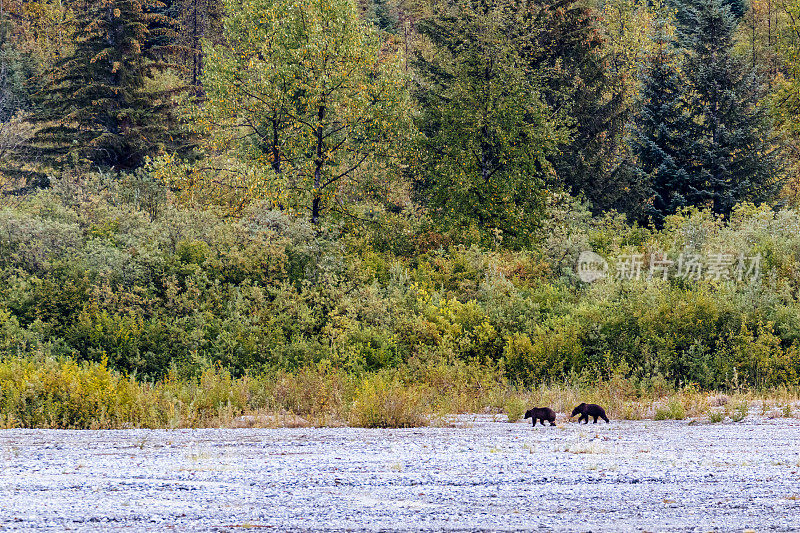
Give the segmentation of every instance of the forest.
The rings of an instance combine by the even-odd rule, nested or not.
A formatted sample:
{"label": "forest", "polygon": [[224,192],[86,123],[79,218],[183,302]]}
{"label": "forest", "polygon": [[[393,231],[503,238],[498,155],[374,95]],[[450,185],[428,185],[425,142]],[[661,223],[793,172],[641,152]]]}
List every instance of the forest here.
{"label": "forest", "polygon": [[518,418],[525,400],[583,397],[606,399],[616,416],[646,416],[640,402],[668,397],[680,415],[702,391],[797,394],[800,386],[800,3],[792,0],[399,0],[0,0],[0,427],[169,427],[219,424],[243,413],[266,412],[311,416],[315,422],[394,427],[427,423],[423,413],[501,411]]}

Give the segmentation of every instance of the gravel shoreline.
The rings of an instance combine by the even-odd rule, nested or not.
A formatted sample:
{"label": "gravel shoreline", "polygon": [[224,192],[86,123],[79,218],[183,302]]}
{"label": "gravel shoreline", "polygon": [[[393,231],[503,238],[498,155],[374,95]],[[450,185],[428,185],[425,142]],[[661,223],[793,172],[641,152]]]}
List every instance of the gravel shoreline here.
{"label": "gravel shoreline", "polygon": [[751,417],[738,424],[691,424],[685,421],[621,421],[584,425],[560,421],[557,428],[496,421],[491,416],[461,416],[455,427],[378,430],[339,428],[76,431],[38,430],[0,430],[0,530],[17,531],[240,531],[250,529],[282,531],[508,531],[531,530],[584,531],[800,531],[800,420]]}

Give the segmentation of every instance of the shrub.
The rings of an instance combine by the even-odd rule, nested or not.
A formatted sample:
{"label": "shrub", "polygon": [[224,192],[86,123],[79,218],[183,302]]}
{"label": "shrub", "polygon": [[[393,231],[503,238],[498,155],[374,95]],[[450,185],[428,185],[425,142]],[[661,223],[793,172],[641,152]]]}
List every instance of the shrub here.
{"label": "shrub", "polygon": [[726,410],[728,411],[728,414],[733,422],[739,422],[743,420],[748,416],[749,412],[749,403],[745,400],[741,400],[732,405],[726,406]]}
{"label": "shrub", "polygon": [[[471,239],[432,239],[429,214],[414,206],[389,211],[359,204],[358,211],[390,226],[333,216],[319,227],[257,201],[230,214],[178,205],[149,169],[132,176],[91,175],[53,180],[53,187],[0,205],[0,356],[53,355],[94,362],[144,381],[162,381],[174,367],[183,379],[199,378],[211,365],[228,372],[234,381],[266,370],[286,381],[285,409],[310,411],[315,399],[290,391],[308,377],[305,370],[326,361],[351,377],[337,374],[337,413],[352,399],[354,383],[365,374],[390,370],[407,382],[422,384],[438,392],[425,399],[433,409],[457,412],[504,407],[506,381],[519,385],[568,383],[593,388],[615,410],[636,395],[659,395],[695,382],[703,390],[769,389],[800,384],[800,260],[800,213],[743,205],[726,221],[706,211],[690,210],[671,217],[660,232],[627,225],[619,215],[592,217],[586,208],[567,196],[555,199],[535,247],[522,251],[453,244]],[[586,246],[610,257],[641,252],[645,264],[652,251],[762,254],[762,281],[749,283],[706,280],[602,280],[588,286],[577,279],[573,262]]]}
{"label": "shrub", "polygon": [[143,427],[163,427],[165,421],[166,405],[151,386],[138,383],[107,368],[105,361],[94,363],[62,359],[47,358],[41,359],[7,358],[0,361],[0,423],[6,427],[91,429],[104,428],[116,428],[132,425]]}
{"label": "shrub", "polygon": [[670,419],[675,420],[682,420],[686,418],[686,410],[682,402],[675,398],[671,398],[666,405],[657,409],[654,416],[655,420],[666,420]]}
{"label": "shrub", "polygon": [[377,428],[395,428],[424,426],[429,424],[429,420],[425,415],[424,407],[419,389],[405,384],[384,374],[377,374],[365,379],[356,390],[355,396],[349,419],[351,425],[360,427]]}
{"label": "shrub", "polygon": [[526,410],[526,404],[523,398],[515,395],[511,395],[505,400],[504,410],[507,416],[509,422],[515,422],[521,419]]}

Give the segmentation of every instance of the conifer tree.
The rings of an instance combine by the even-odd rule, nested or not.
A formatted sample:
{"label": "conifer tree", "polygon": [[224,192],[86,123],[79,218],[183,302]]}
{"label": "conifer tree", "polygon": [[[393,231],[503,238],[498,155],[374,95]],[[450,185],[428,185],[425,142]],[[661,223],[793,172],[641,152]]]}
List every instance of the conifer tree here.
{"label": "conifer tree", "polygon": [[175,124],[171,117],[171,89],[158,90],[152,87],[152,78],[173,66],[169,61],[175,46],[175,22],[164,14],[164,5],[156,0],[103,0],[82,3],[74,8],[79,17],[74,54],[57,63],[51,74],[53,81],[44,93],[35,119],[41,126],[34,140],[34,146],[49,162],[56,163],[69,154],[99,166],[119,170],[132,169],[141,164],[145,156],[176,147],[175,139],[170,130]]}
{"label": "conifer tree", "polygon": [[594,211],[598,212],[613,208],[626,211],[637,206],[640,196],[633,178],[620,163],[625,149],[623,138],[624,129],[629,113],[627,89],[610,69],[609,52],[597,12],[578,0],[541,0],[536,3],[536,36],[528,56],[532,70],[538,72],[543,84],[544,99],[551,108],[565,114],[572,129],[571,138],[551,159],[556,171],[558,184],[564,186],[574,194],[581,194],[589,201]]}
{"label": "conifer tree", "polygon": [[21,191],[37,179],[22,167],[33,161],[26,149],[32,130],[27,118],[32,108],[32,96],[39,88],[37,81],[40,69],[32,54],[20,49],[19,42],[12,38],[12,23],[0,8],[0,186],[22,186]]}
{"label": "conifer tree", "polygon": [[29,107],[29,91],[27,85],[32,71],[30,63],[24,55],[19,52],[10,39],[10,21],[0,12],[0,123],[4,122],[9,119],[19,110]]}
{"label": "conifer tree", "polygon": [[195,95],[201,97],[205,95],[202,85],[202,79],[206,57],[206,52],[201,44],[204,39],[215,44],[220,44],[222,37],[222,23],[224,11],[224,2],[220,0],[173,0],[168,11],[179,22],[178,39],[182,47],[180,51],[180,59],[185,68],[187,81],[192,88]]}
{"label": "conifer tree", "polygon": [[[679,31],[685,35],[696,31],[696,19],[693,13],[702,8],[707,2],[707,0],[667,0],[667,4],[675,11],[675,17]],[[730,13],[734,18],[734,22],[737,23],[749,9],[748,0],[721,0],[720,3],[723,8],[727,7]]]}
{"label": "conifer tree", "polygon": [[661,227],[665,216],[674,213],[683,206],[701,203],[704,194],[697,188],[701,185],[693,182],[689,172],[690,162],[687,158],[690,142],[686,135],[692,128],[685,109],[685,93],[686,81],[679,67],[680,54],[674,35],[674,29],[667,17],[662,14],[654,22],[653,41],[655,45],[642,72],[642,84],[639,109],[633,120],[629,140],[635,161],[633,167],[640,181],[646,184],[652,200],[645,213],[657,227]]}
{"label": "conifer tree", "polygon": [[684,69],[690,90],[687,94],[686,110],[691,118],[691,129],[687,132],[692,145],[683,158],[692,163],[686,170],[702,192],[699,196],[710,200],[711,206],[716,213],[728,215],[736,203],[745,200],[759,202],[767,199],[779,189],[777,152],[771,141],[772,135],[766,112],[759,106],[764,93],[752,69],[732,52],[737,21],[729,6],[721,0],[695,0],[685,8],[687,24],[682,30],[687,53]]}

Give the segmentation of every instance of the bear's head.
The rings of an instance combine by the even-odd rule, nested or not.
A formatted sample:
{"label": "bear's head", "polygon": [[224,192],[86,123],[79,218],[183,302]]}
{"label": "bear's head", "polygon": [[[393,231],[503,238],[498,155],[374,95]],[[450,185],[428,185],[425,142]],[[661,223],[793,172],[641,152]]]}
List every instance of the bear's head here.
{"label": "bear's head", "polygon": [[581,403],[581,404],[574,408],[570,417],[574,417],[577,413],[578,414],[582,413],[586,405],[585,403]]}

